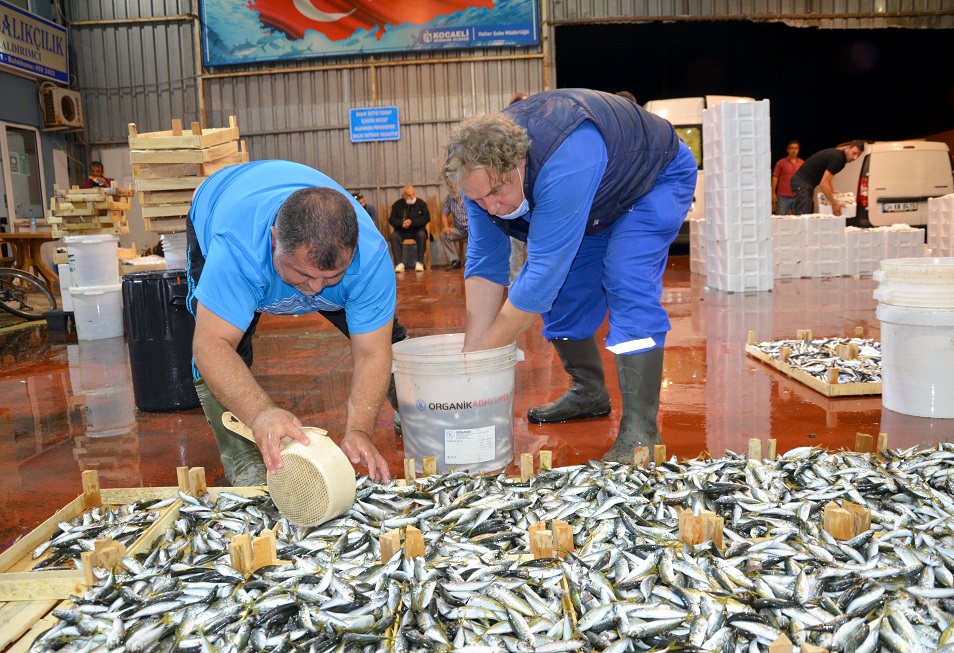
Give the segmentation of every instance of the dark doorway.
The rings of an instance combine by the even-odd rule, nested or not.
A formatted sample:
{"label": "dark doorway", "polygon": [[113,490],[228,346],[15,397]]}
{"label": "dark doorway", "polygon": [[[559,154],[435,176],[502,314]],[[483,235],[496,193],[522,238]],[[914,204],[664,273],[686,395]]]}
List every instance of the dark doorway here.
{"label": "dark doorway", "polygon": [[718,94],[747,96],[771,101],[772,159],[783,157],[786,141],[799,138],[803,157],[851,139],[896,140],[919,138],[954,128],[954,67],[950,62],[952,30],[871,29],[867,30],[829,30],[790,27],[780,23],[738,22],[565,26],[556,27],[557,86],[564,88],[585,87],[612,92],[629,90],[641,105],[652,99]]}

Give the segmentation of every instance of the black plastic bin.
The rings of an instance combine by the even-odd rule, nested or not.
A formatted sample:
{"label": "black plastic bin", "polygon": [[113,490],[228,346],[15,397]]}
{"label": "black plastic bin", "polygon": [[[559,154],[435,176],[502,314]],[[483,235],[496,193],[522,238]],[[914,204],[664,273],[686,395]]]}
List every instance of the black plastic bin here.
{"label": "black plastic bin", "polygon": [[174,411],[194,408],[200,405],[192,379],[192,344],[195,322],[187,307],[188,278],[184,270],[164,270],[128,274],[123,277],[122,284],[124,319],[131,367],[135,404],[142,411],[157,412]]}

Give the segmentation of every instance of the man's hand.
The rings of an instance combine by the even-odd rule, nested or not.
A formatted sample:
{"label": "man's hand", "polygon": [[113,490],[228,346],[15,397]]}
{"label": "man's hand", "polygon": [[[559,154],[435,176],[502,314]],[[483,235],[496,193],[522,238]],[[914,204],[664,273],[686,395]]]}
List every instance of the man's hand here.
{"label": "man's hand", "polygon": [[283,466],[283,462],[280,452],[282,439],[287,437],[298,441],[307,446],[311,442],[302,429],[302,425],[299,419],[291,413],[276,407],[264,411],[257,416],[251,425],[256,442],[263,456],[267,470],[272,473],[279,471]]}
{"label": "man's hand", "polygon": [[833,202],[832,205],[832,209],[833,215],[838,216],[842,215],[841,214],[841,209],[843,205],[843,204],[837,202]]}
{"label": "man's hand", "polygon": [[409,219],[403,219],[405,220],[402,222],[402,226],[405,230],[406,229],[410,228],[411,224],[411,220]]}
{"label": "man's hand", "polygon": [[451,227],[448,226],[444,226],[442,230],[442,233],[446,235],[449,235],[451,232]]}
{"label": "man's hand", "polygon": [[389,481],[391,477],[387,463],[365,434],[350,432],[345,435],[341,445],[341,449],[353,464],[364,464],[368,470],[368,475],[372,480],[384,482]]}

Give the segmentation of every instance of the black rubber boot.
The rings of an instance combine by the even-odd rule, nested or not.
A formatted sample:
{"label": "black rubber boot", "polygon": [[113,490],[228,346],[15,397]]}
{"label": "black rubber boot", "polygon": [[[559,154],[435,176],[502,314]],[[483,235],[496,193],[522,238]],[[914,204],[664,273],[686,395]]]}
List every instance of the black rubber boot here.
{"label": "black rubber boot", "polygon": [[610,411],[610,398],[606,388],[603,367],[595,337],[584,340],[569,340],[555,339],[552,343],[558,354],[565,369],[572,379],[573,384],[565,394],[552,402],[528,409],[528,421],[535,423],[558,423],[575,419],[601,417],[608,415]]}
{"label": "black rubber boot", "polygon": [[660,347],[643,353],[615,356],[618,377],[622,398],[622,413],[619,433],[613,446],[601,459],[606,462],[633,463],[634,449],[641,446],[649,447],[662,443],[657,421],[663,368],[663,348]]}
{"label": "black rubber boot", "polygon": [[256,444],[228,430],[222,423],[222,418],[225,408],[213,395],[205,382],[200,378],[194,382],[200,402],[208,422],[215,436],[227,483],[234,487],[266,485],[266,470],[262,455]]}

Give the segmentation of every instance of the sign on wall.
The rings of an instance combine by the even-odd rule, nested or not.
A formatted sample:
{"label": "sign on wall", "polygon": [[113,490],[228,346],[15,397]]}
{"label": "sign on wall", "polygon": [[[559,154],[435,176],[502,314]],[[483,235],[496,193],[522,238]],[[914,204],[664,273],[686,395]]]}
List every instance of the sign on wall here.
{"label": "sign on wall", "polygon": [[202,0],[202,17],[204,63],[208,66],[386,52],[536,45],[540,42],[536,0],[355,0],[245,0],[240,3],[230,0]]}
{"label": "sign on wall", "polygon": [[349,109],[350,129],[350,138],[353,143],[362,142],[400,140],[400,134],[398,112],[398,107],[393,106],[389,107],[378,107]]}
{"label": "sign on wall", "polygon": [[35,77],[42,77],[68,85],[67,30],[61,26],[0,0],[0,66]]}

